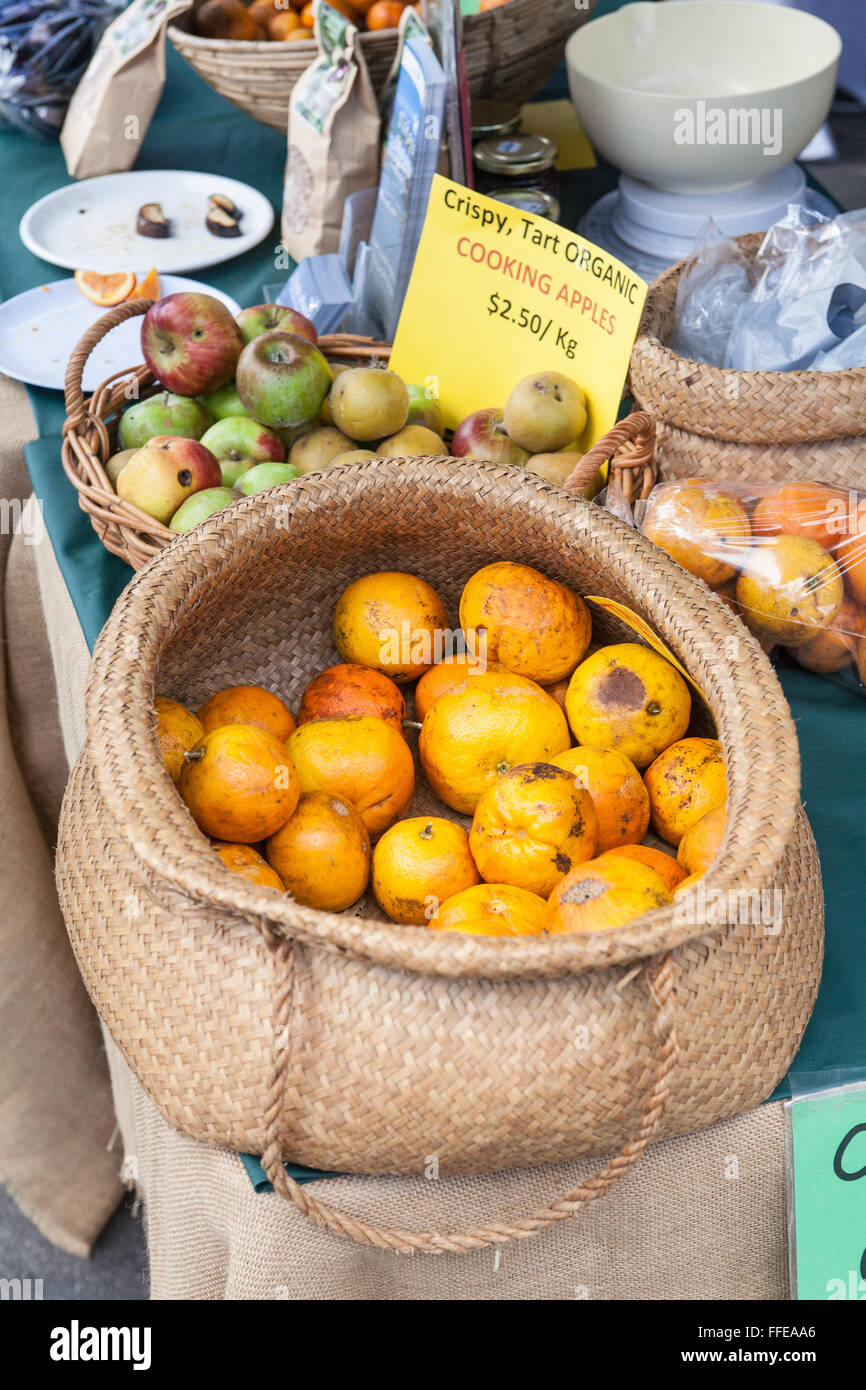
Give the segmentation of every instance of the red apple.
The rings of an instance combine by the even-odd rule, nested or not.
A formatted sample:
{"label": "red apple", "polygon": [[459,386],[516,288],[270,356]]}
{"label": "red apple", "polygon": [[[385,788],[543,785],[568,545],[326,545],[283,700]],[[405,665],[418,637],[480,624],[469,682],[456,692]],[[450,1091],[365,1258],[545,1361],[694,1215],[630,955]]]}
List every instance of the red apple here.
{"label": "red apple", "polygon": [[167,390],[187,396],[210,393],[227,383],[233,377],[243,344],[241,332],[227,308],[212,296],[196,292],[183,292],[169,295],[153,304],[145,316],[141,332],[142,350],[148,367]]}
{"label": "red apple", "polygon": [[274,330],[260,335],[243,348],[235,374],[238,394],[247,411],[257,421],[272,428],[282,428],[312,420],[316,417],[330,389],[333,379],[331,370],[323,354],[307,339],[294,334]]}
{"label": "red apple", "polygon": [[496,407],[477,411],[465,418],[458,427],[453,437],[451,452],[454,457],[468,457],[503,465],[524,466],[530,457],[529,452],[514,443],[507,435],[504,424],[504,412]]}
{"label": "red apple", "polygon": [[203,489],[219,487],[222,481],[220,464],[214,454],[198,441],[178,436],[155,437],[137,451],[117,477],[117,495],[166,525],[182,502],[189,496]]}
{"label": "red apple", "polygon": [[241,331],[245,345],[264,333],[275,330],[293,333],[306,338],[315,345],[318,341],[317,333],[313,324],[303,315],[290,307],[273,304],[265,304],[246,308],[237,316],[236,321]]}

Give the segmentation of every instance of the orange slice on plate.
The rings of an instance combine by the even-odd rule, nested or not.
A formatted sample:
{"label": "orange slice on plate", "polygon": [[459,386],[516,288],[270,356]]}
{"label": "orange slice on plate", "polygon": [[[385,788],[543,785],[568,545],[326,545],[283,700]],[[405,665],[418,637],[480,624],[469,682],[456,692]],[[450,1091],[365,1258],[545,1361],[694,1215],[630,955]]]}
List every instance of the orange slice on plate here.
{"label": "orange slice on plate", "polygon": [[142,299],[158,300],[161,296],[161,290],[159,276],[156,268],[152,268],[148,273],[132,290],[127,297],[131,300]]}
{"label": "orange slice on plate", "polygon": [[117,305],[126,299],[135,287],[135,276],[132,272],[117,273],[105,275],[90,271],[76,270],[74,274],[75,283],[82,294],[94,304],[107,307]]}

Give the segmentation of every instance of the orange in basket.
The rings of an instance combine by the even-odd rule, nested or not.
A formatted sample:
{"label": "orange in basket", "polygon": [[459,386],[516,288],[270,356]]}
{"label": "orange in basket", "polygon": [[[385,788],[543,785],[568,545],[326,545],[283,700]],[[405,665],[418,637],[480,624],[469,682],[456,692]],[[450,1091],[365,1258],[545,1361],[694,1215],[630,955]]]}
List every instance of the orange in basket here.
{"label": "orange in basket", "polygon": [[640,863],[656,872],[665,884],[669,892],[673,893],[676,888],[686,877],[686,872],[672,855],[656,848],[640,844],[626,844],[607,852],[598,859],[616,856]]}
{"label": "orange in basket", "polygon": [[649,538],[691,573],[714,588],[733,578],[739,568],[742,549],[750,541],[751,531],[748,514],[737,500],[708,484],[703,487],[674,484],[661,488],[649,506],[643,528]]}
{"label": "orange in basket", "polygon": [[422,816],[401,821],[385,832],[374,851],[372,886],[377,902],[394,922],[424,926],[443,902],[479,883],[479,873],[470,850],[468,834],[461,826],[441,818]]}
{"label": "orange in basket", "polygon": [[576,867],[555,888],[550,898],[546,926],[547,931],[552,934],[574,933],[610,930],[624,925],[651,909],[670,904],[671,894],[662,878],[655,871],[644,864],[611,853]]}
{"label": "orange in basket", "polygon": [[591,858],[597,850],[598,821],[591,794],[576,783],[572,773],[544,762],[520,765],[503,775],[484,793],[476,809],[469,840],[470,848],[481,875],[488,882],[514,885],[546,897],[573,866]]}
{"label": "orange in basket", "polygon": [[577,785],[586,789],[593,800],[598,820],[598,854],[628,844],[639,844],[649,827],[650,813],[649,794],[639,771],[628,757],[613,749],[579,746],[559,754],[552,760],[555,765],[571,773]]}
{"label": "orange in basket", "polygon": [[230,870],[254,884],[271,887],[284,892],[284,886],[279,876],[267,862],[252,846],[225,842],[217,842],[214,847],[218,855]]}
{"label": "orange in basket", "polygon": [[455,895],[444,902],[428,924],[435,930],[458,931],[474,935],[513,936],[540,935],[545,929],[547,906],[543,898],[519,887],[504,885],[480,884]]}
{"label": "orange in basket", "polygon": [[828,549],[832,549],[844,538],[847,528],[845,524],[847,496],[842,490],[815,483],[803,482],[785,485],[771,492],[759,501],[752,514],[752,528],[755,536],[785,534],[806,536]]}
{"label": "orange in basket", "polygon": [[209,698],[197,713],[206,734],[224,725],[237,724],[248,724],[264,729],[283,742],[294,732],[296,725],[295,719],[280,697],[259,686],[246,684],[232,687],[218,692]]}
{"label": "orange in basket", "polygon": [[75,270],[74,275],[75,283],[82,294],[94,304],[105,307],[115,306],[126,300],[135,287],[136,277],[132,272],[114,273],[105,275],[91,271]]}
{"label": "orange in basket", "polygon": [[270,864],[279,874],[287,890],[298,903],[324,911],[340,912],[354,904],[364,893],[369,879],[371,847],[368,830],[357,810],[342,799],[324,792],[302,794],[295,815],[267,841],[266,851]]}
{"label": "orange in basket", "polygon": [[294,813],[300,794],[298,775],[282,741],[263,729],[250,725],[234,724],[220,727],[207,734],[185,757],[179,784],[180,794],[200,829],[217,839],[234,843],[253,844],[275,833]]}
{"label": "orange in basket", "polygon": [[411,752],[401,730],[383,719],[363,715],[350,718],[316,720],[302,724],[290,738],[287,745],[290,756],[297,768],[302,792],[323,791],[349,802],[359,812],[371,835],[376,837],[406,812],[414,791],[414,765]]}

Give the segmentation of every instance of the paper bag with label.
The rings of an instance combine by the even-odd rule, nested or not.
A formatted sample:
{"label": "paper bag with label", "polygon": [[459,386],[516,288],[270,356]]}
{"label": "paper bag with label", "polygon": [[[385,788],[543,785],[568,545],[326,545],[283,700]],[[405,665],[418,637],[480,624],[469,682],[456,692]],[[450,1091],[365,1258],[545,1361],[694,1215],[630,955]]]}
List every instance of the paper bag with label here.
{"label": "paper bag with label", "polygon": [[165,83],[165,28],[176,15],[189,8],[189,0],[136,0],[108,27],[70,102],[60,139],[69,175],[80,179],[125,171],[134,165]]}
{"label": "paper bag with label", "polygon": [[316,0],[315,30],[320,52],[318,57],[293,88],[289,107],[288,144],[281,231],[284,245],[296,262],[313,255],[337,252],[339,246],[345,201],[349,195],[378,184],[380,119],[376,97],[360,45],[358,30],[352,23],[321,0]]}

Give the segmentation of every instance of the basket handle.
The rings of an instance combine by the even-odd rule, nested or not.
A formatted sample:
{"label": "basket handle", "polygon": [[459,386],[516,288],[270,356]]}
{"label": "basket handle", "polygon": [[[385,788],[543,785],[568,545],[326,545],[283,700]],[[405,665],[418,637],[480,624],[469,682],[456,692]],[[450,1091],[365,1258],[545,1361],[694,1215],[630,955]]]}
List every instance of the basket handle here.
{"label": "basket handle", "polygon": [[620,421],[582,457],[562,486],[566,490],[580,494],[591,483],[601,465],[608,461],[629,504],[648,495],[657,478],[658,471],[655,456],[656,425],[652,416],[644,411],[634,411]]}
{"label": "basket handle", "polygon": [[260,1161],[276,1192],[318,1225],[361,1244],[405,1254],[461,1253],[526,1238],[576,1215],[589,1202],[604,1197],[616,1183],[632,1169],[653,1138],[669,1096],[670,1077],[680,1055],[675,1030],[676,1001],[673,954],[652,958],[644,968],[652,1006],[652,1029],[659,1043],[659,1059],[654,1083],[644,1103],[641,1122],[636,1133],[599,1173],[585,1179],[578,1187],[528,1216],[456,1233],[388,1228],[369,1224],[313,1197],[286,1173],[282,1160],[280,1131],[288,1058],[287,1033],[294,987],[294,951],[293,942],[283,939],[271,945],[282,974],[277,1000],[276,1021],[277,1051],[267,1116],[267,1145]]}
{"label": "basket handle", "polygon": [[111,330],[128,319],[145,314],[155,301],[142,298],[124,302],[116,306],[93,323],[77,343],[69,359],[65,376],[65,399],[67,426],[78,429],[83,424],[86,413],[82,382],[85,366],[93,350]]}

